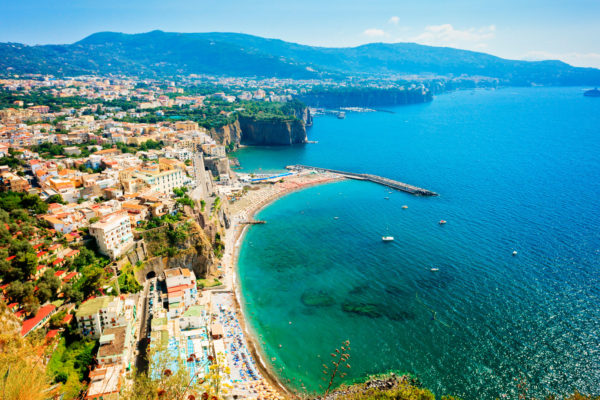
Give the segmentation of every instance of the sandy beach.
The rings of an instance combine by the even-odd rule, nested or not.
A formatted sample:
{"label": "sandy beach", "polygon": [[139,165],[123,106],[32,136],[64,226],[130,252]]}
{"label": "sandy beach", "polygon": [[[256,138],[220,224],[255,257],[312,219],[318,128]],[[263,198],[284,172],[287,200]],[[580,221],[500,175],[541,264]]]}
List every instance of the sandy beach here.
{"label": "sandy beach", "polygon": [[237,265],[239,250],[248,225],[243,224],[244,221],[251,221],[256,213],[266,206],[283,196],[293,192],[317,185],[339,181],[344,179],[337,175],[326,173],[309,173],[288,177],[282,182],[271,184],[263,184],[247,191],[241,198],[229,204],[229,215],[231,219],[231,227],[226,231],[225,240],[225,252],[222,265],[223,281],[225,288],[232,291],[235,295],[235,304],[239,322],[244,334],[244,338],[248,349],[257,362],[256,363],[264,381],[263,383],[273,395],[265,398],[292,397],[294,395],[279,380],[277,375],[270,366],[269,362],[264,359],[260,344],[248,325],[243,311]]}

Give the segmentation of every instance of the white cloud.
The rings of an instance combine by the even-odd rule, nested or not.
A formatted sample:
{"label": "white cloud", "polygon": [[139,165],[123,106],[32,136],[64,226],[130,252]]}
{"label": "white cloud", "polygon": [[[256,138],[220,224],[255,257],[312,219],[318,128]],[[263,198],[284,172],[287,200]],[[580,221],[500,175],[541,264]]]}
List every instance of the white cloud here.
{"label": "white cloud", "polygon": [[487,47],[486,40],[495,38],[496,26],[494,25],[478,28],[456,29],[450,24],[443,24],[441,25],[435,25],[427,26],[423,33],[408,39],[412,41],[426,45],[443,46],[465,48],[480,50]]}
{"label": "white cloud", "polygon": [[520,58],[531,61],[552,60],[560,60],[565,62],[574,66],[600,68],[600,53],[578,53],[574,52],[564,53],[556,53],[544,51],[530,51]]}
{"label": "white cloud", "polygon": [[365,35],[372,38],[382,37],[386,36],[386,33],[381,29],[373,28],[369,28],[371,29],[367,29],[362,33]]}
{"label": "white cloud", "polygon": [[400,21],[400,18],[397,16],[392,16],[389,20],[388,22],[395,25],[398,25]]}

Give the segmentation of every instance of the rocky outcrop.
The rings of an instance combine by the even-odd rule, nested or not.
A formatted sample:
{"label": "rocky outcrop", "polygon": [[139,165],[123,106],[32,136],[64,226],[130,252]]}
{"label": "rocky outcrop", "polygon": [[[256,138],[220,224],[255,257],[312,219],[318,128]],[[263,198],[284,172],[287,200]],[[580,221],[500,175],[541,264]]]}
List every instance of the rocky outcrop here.
{"label": "rocky outcrop", "polygon": [[250,145],[288,145],[300,143],[304,143],[307,141],[306,130],[306,126],[312,126],[313,120],[308,108],[298,102],[299,106],[294,108],[289,117],[278,117],[265,118],[245,116],[239,115],[236,121],[218,128],[212,128],[209,135],[221,145],[229,146],[233,144],[234,149],[241,144]]}
{"label": "rocky outcrop", "polygon": [[[139,282],[144,282],[149,275],[160,276],[165,269],[181,267],[192,270],[198,278],[204,278],[208,275],[215,273],[218,260],[215,254],[214,247],[228,222],[225,212],[221,211],[209,217],[207,213],[201,213],[198,209],[194,210],[186,206],[185,213],[188,219],[177,224],[167,225],[147,231],[143,235],[148,257],[141,267],[136,270],[136,277]],[[183,224],[186,234],[183,240],[173,243],[169,234],[181,227]],[[164,248],[167,244],[172,247],[176,250],[165,255]]]}
{"label": "rocky outcrop", "polygon": [[236,146],[240,144],[242,135],[242,132],[239,121],[235,121],[234,123],[228,124],[218,128],[212,128],[209,135],[219,143],[225,146],[229,146],[232,142]]}
{"label": "rocky outcrop", "polygon": [[294,117],[286,118],[276,118],[260,119],[252,117],[239,116],[239,123],[242,131],[241,144],[252,145],[289,145],[307,142],[306,129],[304,121]]}
{"label": "rocky outcrop", "polygon": [[389,106],[429,102],[433,99],[431,91],[424,88],[402,89],[385,89],[362,87],[331,89],[324,90],[318,89],[299,96],[299,100],[310,106],[317,107],[331,108],[346,107],[370,107]]}

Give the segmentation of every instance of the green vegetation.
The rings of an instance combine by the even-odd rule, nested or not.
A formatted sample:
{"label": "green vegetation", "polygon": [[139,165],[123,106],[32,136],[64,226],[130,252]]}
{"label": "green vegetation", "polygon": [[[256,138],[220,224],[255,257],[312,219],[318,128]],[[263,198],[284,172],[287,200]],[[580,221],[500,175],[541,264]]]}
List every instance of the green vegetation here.
{"label": "green vegetation", "polygon": [[47,365],[47,375],[56,382],[64,383],[63,389],[66,398],[76,398],[80,392],[84,389],[85,385],[83,381],[87,378],[88,368],[94,363],[94,356],[97,350],[97,342],[92,340],[85,340],[73,335],[67,334],[61,338]]}
{"label": "green vegetation", "polygon": [[153,229],[145,231],[142,234],[147,245],[148,251],[152,256],[167,256],[171,257],[175,255],[178,249],[182,248],[188,238],[188,235],[191,228],[191,222],[185,222],[177,224],[173,223],[162,226],[162,229]]}
{"label": "green vegetation", "polygon": [[[287,102],[249,101],[238,101],[231,103],[217,97],[210,97],[205,100],[203,108],[192,108],[185,106],[174,108],[161,108],[163,115],[149,114],[142,117],[125,117],[120,120],[126,122],[155,123],[177,119],[189,120],[196,122],[201,126],[208,129],[217,128],[234,123],[239,115],[259,120],[271,120],[290,121],[296,119],[305,107],[301,102],[294,100]],[[132,152],[134,148],[121,144],[117,144],[125,152]],[[232,144],[228,147],[228,151],[233,151],[236,145]]]}
{"label": "green vegetation", "polygon": [[128,262],[121,270],[118,279],[119,286],[122,293],[137,293],[143,289],[142,285],[140,285],[135,276],[134,271],[134,267]]}
{"label": "green vegetation", "polygon": [[6,165],[10,167],[12,169],[20,169],[26,165],[26,164],[22,159],[15,157],[22,153],[13,150],[15,149],[10,148],[9,151],[9,155],[0,158],[0,165]]}
{"label": "green vegetation", "polygon": [[242,111],[240,111],[240,115],[259,120],[271,120],[290,121],[296,119],[302,112],[305,107],[303,103],[297,100],[293,100],[288,102],[268,102],[246,101],[241,102]]}
{"label": "green vegetation", "polygon": [[55,203],[64,204],[62,205],[66,204],[66,203],[60,194],[56,194],[47,198],[46,202],[50,204]]}
{"label": "green vegetation", "polygon": [[195,204],[193,200],[189,197],[187,193],[188,189],[187,187],[183,187],[179,188],[176,188],[172,190],[177,198],[176,203],[182,206],[187,205],[192,208],[194,208]]}
{"label": "green vegetation", "polygon": [[151,139],[141,143],[139,146],[134,144],[126,144],[122,142],[117,142],[116,147],[124,153],[128,153],[133,154],[137,153],[139,151],[146,151],[154,149],[161,149],[165,144],[161,141],[155,141]]}
{"label": "green vegetation", "polygon": [[45,159],[50,159],[59,156],[77,158],[88,157],[91,153],[85,146],[81,145],[75,147],[79,147],[82,153],[78,155],[69,155],[64,152],[65,147],[73,147],[71,146],[66,146],[58,144],[46,143],[42,143],[38,145],[31,146],[31,150],[40,154],[41,157]]}
{"label": "green vegetation", "polygon": [[67,264],[66,268],[73,269],[81,273],[81,278],[76,282],[71,285],[66,285],[63,289],[66,299],[73,302],[80,302],[91,295],[100,294],[99,288],[108,282],[112,274],[112,269],[106,268],[110,261],[109,259],[97,253],[93,250],[87,247],[80,247],[80,252],[71,262]]}
{"label": "green vegetation", "polygon": [[224,285],[221,281],[216,278],[215,278],[211,280],[209,279],[198,279],[197,282],[197,287],[198,289],[214,287]]}
{"label": "green vegetation", "polygon": [[[60,283],[51,271],[47,271],[36,284],[28,279],[35,274],[38,263],[36,252],[29,241],[34,237],[41,241],[49,235],[45,222],[32,216],[33,215],[47,212],[48,204],[42,201],[37,195],[9,192],[2,192],[0,196],[0,276],[4,283],[10,284],[6,291],[8,299],[23,305],[27,313],[35,313],[40,305],[55,298]],[[38,290],[34,290],[37,284]]]}
{"label": "green vegetation", "polygon": [[104,101],[101,103],[104,109],[105,108],[118,108],[124,111],[135,109],[137,108],[137,106],[138,102],[132,99],[133,100],[117,99],[113,99],[115,100]]}
{"label": "green vegetation", "polygon": [[148,221],[144,221],[135,229],[140,230],[148,230],[152,229],[169,224],[175,223],[181,221],[184,216],[179,212],[173,215],[168,214],[158,217],[151,217]]}
{"label": "green vegetation", "polygon": [[[38,195],[10,192],[0,192],[0,209],[10,212],[20,209],[30,212],[36,215],[46,213],[48,209],[48,205],[41,200]],[[0,221],[4,219],[0,217]]]}
{"label": "green vegetation", "polygon": [[49,106],[50,113],[59,111],[63,108],[80,108],[87,105],[87,100],[80,97],[56,97],[47,92],[43,89],[40,89],[26,93],[16,93],[1,89],[0,90],[0,109],[11,108],[16,108],[14,102],[19,100],[23,101],[26,108],[30,105],[44,105]]}
{"label": "green vegetation", "polygon": [[217,258],[222,258],[224,253],[225,248],[225,244],[222,239],[220,233],[216,232],[214,241],[213,248],[214,253]]}

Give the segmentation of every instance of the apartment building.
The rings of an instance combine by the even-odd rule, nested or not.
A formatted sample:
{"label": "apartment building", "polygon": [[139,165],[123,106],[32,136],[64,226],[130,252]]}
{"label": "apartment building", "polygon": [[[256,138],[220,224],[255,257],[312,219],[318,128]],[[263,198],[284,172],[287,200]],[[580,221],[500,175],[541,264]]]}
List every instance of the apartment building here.
{"label": "apartment building", "polygon": [[135,304],[132,299],[125,299],[121,297],[107,296],[104,296],[91,299],[81,304],[75,315],[80,333],[84,336],[90,336],[94,338],[101,338],[105,329],[123,326],[128,327],[127,334],[132,335],[131,328],[134,324],[136,316]]}
{"label": "apartment building", "polygon": [[182,170],[176,168],[168,169],[161,169],[155,164],[153,165],[148,165],[136,171],[133,175],[135,177],[142,180],[145,184],[149,186],[151,191],[168,194],[172,193],[173,189],[183,186],[190,181]]}
{"label": "apartment building", "polygon": [[167,290],[168,304],[168,318],[175,318],[181,316],[189,306],[195,304],[197,300],[198,293],[196,285],[196,278],[194,272],[188,269],[180,268],[175,268],[164,271]]}
{"label": "apartment building", "polygon": [[112,259],[116,259],[127,252],[134,244],[130,221],[127,211],[122,210],[117,212],[107,215],[94,224],[90,225],[89,231],[92,236],[96,239],[100,252],[108,256]]}

